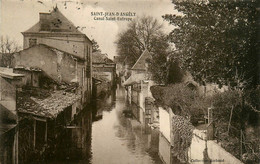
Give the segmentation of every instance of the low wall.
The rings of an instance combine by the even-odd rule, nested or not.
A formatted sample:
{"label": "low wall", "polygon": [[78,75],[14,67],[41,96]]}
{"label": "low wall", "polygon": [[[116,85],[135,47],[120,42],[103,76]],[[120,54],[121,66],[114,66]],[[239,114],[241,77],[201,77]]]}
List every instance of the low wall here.
{"label": "low wall", "polygon": [[231,154],[224,149],[213,140],[206,140],[206,131],[202,130],[195,129],[193,132],[193,136],[191,145],[189,151],[188,150],[189,163],[202,163],[206,162],[210,160],[213,162],[211,163],[231,164],[243,164],[241,161],[236,158]]}
{"label": "low wall", "polygon": [[163,136],[164,135],[160,133],[159,138],[159,155],[162,161],[166,164],[171,164],[171,149],[170,142]]}

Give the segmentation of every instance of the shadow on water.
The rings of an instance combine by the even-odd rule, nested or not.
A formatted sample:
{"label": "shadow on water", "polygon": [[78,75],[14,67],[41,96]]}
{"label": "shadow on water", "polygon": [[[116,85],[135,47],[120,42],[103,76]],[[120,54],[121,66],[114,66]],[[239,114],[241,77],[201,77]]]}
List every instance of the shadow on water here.
{"label": "shadow on water", "polygon": [[112,164],[116,163],[121,164],[135,163],[146,164],[154,163],[158,164],[163,163],[159,154],[163,154],[165,152],[160,152],[159,144],[163,145],[160,135],[159,130],[151,130],[150,127],[145,126],[133,118],[126,117],[123,111],[128,109],[129,111],[125,98],[124,88],[118,88],[102,99],[97,99],[91,107],[91,110],[87,109],[82,110],[75,119],[73,126],[69,126],[63,130],[63,134],[56,144],[56,152],[55,156],[50,163],[85,163],[100,164],[105,163]]}

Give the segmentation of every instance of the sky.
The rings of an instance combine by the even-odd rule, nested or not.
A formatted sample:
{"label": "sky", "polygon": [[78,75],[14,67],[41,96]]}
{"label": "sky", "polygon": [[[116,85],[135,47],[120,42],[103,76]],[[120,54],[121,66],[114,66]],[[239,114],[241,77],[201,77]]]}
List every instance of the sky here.
{"label": "sky", "polygon": [[0,16],[0,31],[2,36],[8,36],[13,39],[22,47],[23,39],[21,32],[25,31],[35,24],[39,21],[39,12],[50,12],[57,5],[58,9],[76,26],[80,26],[79,30],[88,36],[91,40],[94,39],[98,42],[102,53],[107,53],[109,58],[113,58],[116,54],[116,46],[115,42],[119,33],[127,29],[128,21],[118,21],[98,20],[94,20],[95,16],[91,16],[91,12],[114,12],[135,13],[135,16],[124,18],[133,18],[140,17],[144,15],[156,18],[164,25],[164,31],[168,33],[174,28],[161,18],[163,14],[171,14],[178,13],[174,10],[174,6],[171,2],[171,0],[103,0],[40,0],[0,0],[1,15]]}

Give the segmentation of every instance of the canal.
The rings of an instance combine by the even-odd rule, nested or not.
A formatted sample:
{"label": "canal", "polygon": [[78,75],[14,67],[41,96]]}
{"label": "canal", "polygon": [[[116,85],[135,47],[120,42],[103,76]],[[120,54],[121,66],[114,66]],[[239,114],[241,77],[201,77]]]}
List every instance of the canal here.
{"label": "canal", "polygon": [[154,163],[158,164],[162,163],[162,157],[167,160],[171,161],[169,154],[170,147],[165,140],[156,129],[152,130],[150,127],[142,125],[135,119],[126,115],[123,111],[128,110],[128,106],[125,100],[124,88],[119,88],[103,99],[97,99],[96,103],[91,111],[89,110],[82,111],[75,121],[74,125],[65,129],[59,143],[56,146],[57,151],[55,157],[47,163],[79,163],[102,164],[150,164]]}

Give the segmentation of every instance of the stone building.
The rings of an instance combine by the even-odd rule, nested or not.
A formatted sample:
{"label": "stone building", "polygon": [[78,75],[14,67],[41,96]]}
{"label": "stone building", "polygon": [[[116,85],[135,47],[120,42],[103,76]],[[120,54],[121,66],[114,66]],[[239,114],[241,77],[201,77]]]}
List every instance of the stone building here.
{"label": "stone building", "polygon": [[93,76],[97,78],[101,77],[105,79],[110,82],[111,86],[114,86],[116,81],[116,65],[112,60],[108,58],[106,54],[103,54],[99,51],[93,53],[92,68],[93,66]]}
{"label": "stone building", "polygon": [[[90,101],[92,86],[92,43],[86,35],[79,31],[77,27],[61,13],[56,6],[51,13],[39,13],[39,22],[38,22],[30,28],[22,33],[24,38],[23,46],[24,50],[20,53],[31,53],[31,59],[33,55],[38,55],[35,53],[39,53],[38,56],[42,55],[46,55],[42,51],[47,52],[50,54],[56,53],[57,63],[54,64],[52,60],[45,57],[46,61],[42,61],[38,66],[44,66],[47,62],[55,67],[59,67],[59,62],[65,58],[66,54],[70,54],[67,56],[73,56],[77,62],[73,66],[69,65],[72,63],[66,63],[68,67],[78,67],[78,73],[77,77],[78,82],[82,84],[82,92],[83,98],[86,102]],[[28,63],[33,63],[33,60],[29,60]],[[60,71],[67,71],[63,69],[60,69]],[[37,45],[42,45],[40,46],[34,47]],[[82,62],[78,65],[76,64]],[[67,77],[64,76],[63,79]],[[53,52],[49,52],[52,50]],[[43,59],[44,57],[40,57]],[[54,66],[55,64],[58,66]],[[51,71],[50,69],[47,71]]]}
{"label": "stone building", "polygon": [[146,61],[150,56],[149,50],[145,50],[140,56],[136,62],[132,67],[130,70],[131,70],[131,76],[122,84],[125,86],[126,90],[126,96],[129,103],[132,104],[132,111],[134,115],[141,123],[148,124],[156,122],[156,119],[154,119],[154,116],[158,115],[158,109],[157,111],[153,111],[154,108],[150,107],[147,107],[149,103],[148,98],[152,98],[150,87],[155,84],[154,83],[151,79],[150,74],[147,68],[148,66]]}
{"label": "stone building", "polygon": [[[4,153],[1,157],[1,162],[6,163],[18,163],[18,158],[20,163],[37,162],[50,150],[54,150],[55,146],[53,143],[61,138],[62,130],[73,127],[73,122],[83,108],[90,103],[92,88],[92,43],[87,36],[79,31],[56,7],[49,13],[40,13],[40,21],[26,31],[22,33],[24,37],[24,49],[10,56],[11,57],[7,64],[2,63],[10,68],[0,68],[0,92],[0,103],[1,114],[8,115],[0,121],[9,121],[7,125],[11,129],[0,135],[2,141],[0,146],[1,154]],[[19,78],[19,90],[15,86]],[[9,145],[4,145],[6,141]],[[4,69],[5,73],[1,72]]]}

